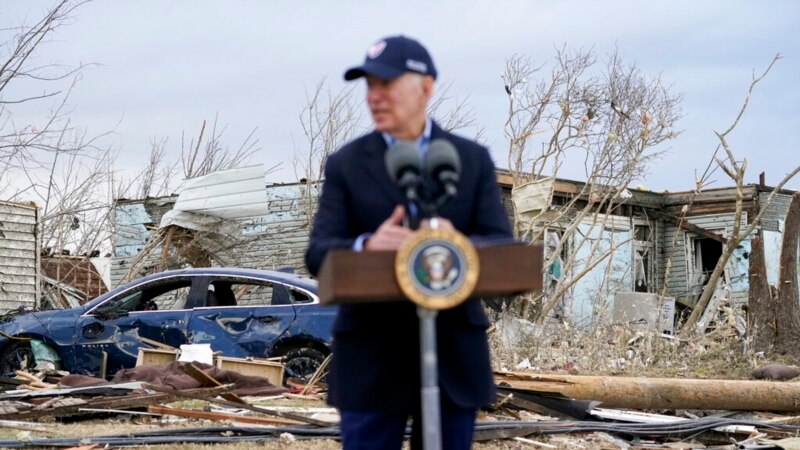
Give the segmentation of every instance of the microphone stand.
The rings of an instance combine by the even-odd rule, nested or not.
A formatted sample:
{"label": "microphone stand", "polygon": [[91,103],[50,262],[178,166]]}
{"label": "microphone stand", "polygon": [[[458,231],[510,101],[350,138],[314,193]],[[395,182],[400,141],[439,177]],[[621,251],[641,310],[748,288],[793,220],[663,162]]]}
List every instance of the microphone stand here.
{"label": "microphone stand", "polygon": [[[421,399],[422,430],[423,446],[424,450],[442,450],[442,438],[440,396],[438,373],[437,329],[436,322],[438,315],[438,310],[417,306],[416,310],[419,321],[420,337]],[[439,228],[439,221],[436,215],[437,209],[451,197],[445,194],[431,202],[421,201],[417,203],[423,216],[429,218],[429,227],[434,230]],[[419,219],[417,219],[417,227],[419,224]]]}
{"label": "microphone stand", "polygon": [[[438,360],[436,322],[438,310],[417,306],[417,315],[419,319],[420,329],[421,386],[421,405],[423,446],[425,450],[442,450],[441,427],[440,392],[438,377]],[[438,229],[438,220],[434,217],[429,220],[431,229]]]}
{"label": "microphone stand", "polygon": [[[442,439],[440,393],[438,374],[437,328],[436,321],[438,314],[438,310],[417,305],[416,310],[419,322],[421,382],[420,400],[421,404],[423,450],[442,450]],[[447,189],[436,198],[429,200],[425,195],[420,196],[415,186],[406,190],[406,196],[409,201],[409,206],[413,205],[417,210],[417,214],[411,214],[408,210],[404,221],[406,226],[413,230],[418,230],[422,218],[429,218],[429,227],[434,230],[439,228],[439,221],[436,215],[438,208],[455,196],[453,191]]]}

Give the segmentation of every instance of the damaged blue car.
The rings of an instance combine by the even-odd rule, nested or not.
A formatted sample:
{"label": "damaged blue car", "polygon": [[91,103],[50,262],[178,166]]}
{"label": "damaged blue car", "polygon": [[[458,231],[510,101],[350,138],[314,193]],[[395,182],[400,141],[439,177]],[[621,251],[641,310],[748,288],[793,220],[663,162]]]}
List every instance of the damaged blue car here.
{"label": "damaged blue car", "polygon": [[63,370],[76,374],[98,376],[105,358],[105,376],[111,378],[119,369],[135,367],[139,347],[152,348],[146,342],[150,340],[178,348],[183,344],[210,344],[212,351],[231,357],[283,357],[286,375],[304,380],[312,375],[330,352],[331,334],[337,308],[319,305],[316,282],[309,278],[281,272],[225,268],[199,268],[157,273],[123,285],[79,307],[0,317],[0,371],[5,375],[13,375],[15,370],[31,368],[37,364],[36,358],[56,359]]}

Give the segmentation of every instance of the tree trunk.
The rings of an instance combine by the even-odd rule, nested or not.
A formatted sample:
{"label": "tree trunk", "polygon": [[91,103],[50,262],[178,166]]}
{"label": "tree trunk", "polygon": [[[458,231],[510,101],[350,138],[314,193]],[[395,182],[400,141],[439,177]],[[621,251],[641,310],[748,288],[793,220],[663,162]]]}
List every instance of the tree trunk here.
{"label": "tree trunk", "polygon": [[[684,338],[696,332],[701,335],[709,323],[701,323],[699,321],[710,301],[724,272],[725,266],[730,258],[733,250],[740,240],[732,237],[726,245],[715,267],[710,276],[698,301],[684,325],[679,335]],[[712,312],[712,318],[717,312]]]}
{"label": "tree trunk", "polygon": [[794,193],[786,216],[783,234],[780,261],[778,295],[776,307],[777,331],[776,349],[780,352],[789,354],[795,357],[800,358],[800,312],[800,300],[798,296],[797,270],[798,252],[798,240],[800,236],[800,193]]}
{"label": "tree trunk", "polygon": [[748,271],[749,279],[748,308],[748,333],[752,338],[754,351],[767,351],[775,344],[776,316],[775,303],[768,284],[765,264],[763,240],[760,236],[756,236],[751,239],[751,251],[749,257],[749,267]]}
{"label": "tree trunk", "polygon": [[606,408],[720,410],[769,411],[800,411],[800,383],[765,381],[710,379],[648,378],[634,377],[553,375],[517,372],[495,372],[495,383],[506,383],[512,387],[539,394],[556,395],[571,399],[600,401]]}

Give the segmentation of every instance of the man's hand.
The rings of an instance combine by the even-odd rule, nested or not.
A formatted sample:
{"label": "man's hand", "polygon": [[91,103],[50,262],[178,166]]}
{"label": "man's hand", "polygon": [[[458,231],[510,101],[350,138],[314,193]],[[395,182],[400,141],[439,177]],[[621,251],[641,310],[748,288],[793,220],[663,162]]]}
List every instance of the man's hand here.
{"label": "man's hand", "polygon": [[440,217],[436,217],[431,219],[424,219],[421,224],[421,228],[425,228],[428,229],[432,228],[431,223],[432,220],[435,220],[437,223],[436,228],[449,231],[454,230],[454,227],[449,219],[444,218]]}
{"label": "man's hand", "polygon": [[390,217],[382,223],[375,233],[370,236],[365,243],[364,250],[396,250],[414,233],[410,229],[402,226],[403,219],[405,212],[403,205],[397,205]]}

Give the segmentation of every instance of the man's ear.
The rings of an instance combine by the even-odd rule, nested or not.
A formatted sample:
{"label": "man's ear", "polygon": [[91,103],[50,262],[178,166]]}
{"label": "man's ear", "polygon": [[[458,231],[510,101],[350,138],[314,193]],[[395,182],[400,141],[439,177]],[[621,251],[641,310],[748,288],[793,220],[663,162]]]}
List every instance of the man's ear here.
{"label": "man's ear", "polygon": [[434,92],[435,83],[433,77],[429,76],[423,76],[422,83],[423,93],[425,96],[426,103],[432,96]]}

